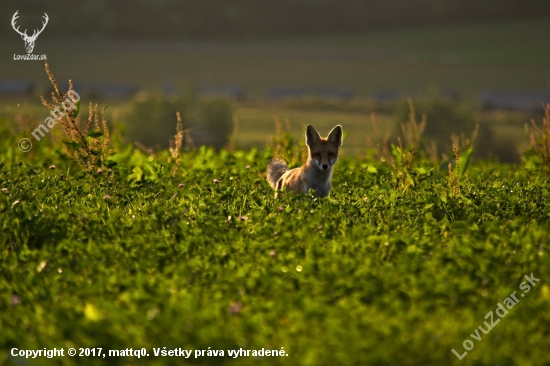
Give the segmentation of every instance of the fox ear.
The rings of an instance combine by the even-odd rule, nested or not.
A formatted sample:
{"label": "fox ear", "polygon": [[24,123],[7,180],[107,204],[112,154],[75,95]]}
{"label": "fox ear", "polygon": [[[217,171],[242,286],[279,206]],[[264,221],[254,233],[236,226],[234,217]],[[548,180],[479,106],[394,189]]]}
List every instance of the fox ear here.
{"label": "fox ear", "polygon": [[309,125],[308,125],[306,129],[306,146],[310,146],[318,144],[321,140],[321,138],[318,132],[317,132],[313,126]]}
{"label": "fox ear", "polygon": [[342,139],[343,131],[341,126],[337,125],[332,129],[327,138],[327,141],[331,144],[336,147],[338,147],[342,145]]}

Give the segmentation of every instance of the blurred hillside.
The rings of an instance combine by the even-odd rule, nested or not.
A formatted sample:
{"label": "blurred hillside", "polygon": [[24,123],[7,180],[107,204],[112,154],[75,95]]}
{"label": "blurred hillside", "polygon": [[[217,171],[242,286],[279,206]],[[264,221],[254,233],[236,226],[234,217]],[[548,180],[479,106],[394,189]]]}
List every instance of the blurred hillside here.
{"label": "blurred hillside", "polygon": [[12,36],[10,20],[16,9],[22,14],[18,24],[30,29],[39,26],[44,12],[49,15],[48,33],[50,37],[86,37],[200,39],[247,39],[258,37],[321,33],[325,32],[356,31],[393,27],[405,27],[432,24],[504,19],[548,15],[550,11],[550,0],[391,0],[253,0],[211,0],[193,1],[159,0],[154,1],[136,0],[89,0],[71,3],[59,0],[42,1],[38,0],[5,0],[0,3],[0,37]]}

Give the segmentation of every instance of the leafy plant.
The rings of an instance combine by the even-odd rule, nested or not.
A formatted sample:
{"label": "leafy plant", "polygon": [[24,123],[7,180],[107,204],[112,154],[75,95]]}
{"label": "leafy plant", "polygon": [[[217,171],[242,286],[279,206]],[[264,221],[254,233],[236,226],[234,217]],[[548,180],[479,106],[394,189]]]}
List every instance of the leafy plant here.
{"label": "leafy plant", "polygon": [[[81,131],[75,120],[80,110],[80,99],[76,100],[74,108],[67,108],[66,103],[71,103],[71,92],[74,88],[70,79],[67,93],[62,93],[54,76],[51,72],[47,60],[45,66],[46,72],[55,90],[52,94],[52,99],[57,105],[49,104],[43,96],[41,96],[42,103],[51,110],[56,122],[61,126],[67,139],[64,142],[63,148],[66,154],[75,161],[81,167],[88,172],[103,168],[106,161],[111,152],[109,131],[105,117],[105,111],[106,107],[101,110],[101,125],[97,103],[94,107],[90,102],[89,111],[89,117],[85,128]],[[49,124],[54,121],[51,117]],[[64,113],[61,109],[65,109]]]}
{"label": "leafy plant", "polygon": [[417,121],[413,102],[409,99],[409,105],[410,111],[409,116],[409,120],[401,125],[402,132],[405,143],[405,145],[403,145],[401,138],[398,138],[399,144],[398,146],[393,144],[391,146],[393,159],[392,160],[392,165],[393,169],[401,183],[402,187],[406,189],[412,184],[414,187],[415,182],[412,173],[413,164],[414,164],[418,157],[421,138],[426,126],[426,118],[423,114],[421,122]]}
{"label": "leafy plant", "polygon": [[550,176],[550,104],[546,104],[544,107],[544,115],[541,127],[537,125],[534,120],[531,120],[531,128],[529,129],[530,145],[532,150],[538,158],[546,174]]}

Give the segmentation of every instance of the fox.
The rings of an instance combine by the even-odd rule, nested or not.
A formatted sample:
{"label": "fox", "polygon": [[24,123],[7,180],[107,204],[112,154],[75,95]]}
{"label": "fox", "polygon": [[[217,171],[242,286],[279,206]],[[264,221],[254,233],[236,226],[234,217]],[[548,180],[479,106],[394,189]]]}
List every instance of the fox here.
{"label": "fox", "polygon": [[327,138],[322,138],[312,125],[308,125],[306,129],[305,141],[309,151],[308,158],[305,164],[298,168],[289,169],[286,163],[280,159],[273,159],[268,165],[266,174],[269,185],[276,191],[286,190],[295,193],[307,193],[311,187],[317,196],[322,197],[327,197],[332,189],[331,181],[333,172],[333,167],[338,160],[339,148],[342,144],[343,128],[339,125],[335,126],[330,132]]}

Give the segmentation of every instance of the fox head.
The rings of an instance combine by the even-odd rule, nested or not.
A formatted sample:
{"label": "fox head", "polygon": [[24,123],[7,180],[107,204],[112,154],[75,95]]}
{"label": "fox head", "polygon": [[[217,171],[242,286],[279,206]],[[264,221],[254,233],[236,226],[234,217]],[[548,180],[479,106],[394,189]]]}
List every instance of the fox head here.
{"label": "fox head", "polygon": [[342,127],[338,125],[332,129],[327,138],[322,138],[312,125],[308,125],[306,129],[306,143],[309,149],[309,160],[313,162],[320,170],[327,171],[338,161],[338,152],[339,148],[342,144]]}

